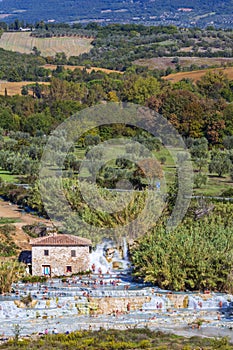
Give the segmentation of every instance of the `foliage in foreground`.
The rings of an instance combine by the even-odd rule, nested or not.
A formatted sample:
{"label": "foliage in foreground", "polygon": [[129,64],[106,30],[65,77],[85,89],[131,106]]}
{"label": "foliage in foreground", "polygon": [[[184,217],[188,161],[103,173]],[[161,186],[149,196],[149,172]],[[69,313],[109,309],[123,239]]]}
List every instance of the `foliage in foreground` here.
{"label": "foliage in foreground", "polygon": [[68,335],[63,334],[43,336],[36,341],[27,339],[19,342],[14,340],[0,346],[0,349],[20,349],[24,350],[35,349],[51,349],[52,347],[56,349],[75,349],[83,350],[87,349],[91,350],[98,349],[104,350],[145,349],[169,350],[173,349],[188,350],[197,349],[210,350],[212,349],[227,350],[233,349],[227,338],[217,339],[202,338],[198,337],[186,338],[180,336],[169,334],[165,334],[161,332],[153,332],[146,328],[144,329],[138,329],[121,331],[115,330],[104,330],[92,332],[91,331],[75,332]]}
{"label": "foliage in foreground", "polygon": [[204,217],[198,221],[188,218],[173,231],[167,232],[164,224],[158,224],[151,233],[143,237],[132,251],[132,258],[135,269],[135,274],[144,278],[146,282],[151,282],[164,289],[180,290],[213,289],[232,292],[233,287],[232,274],[233,242],[232,209],[232,204],[217,204],[214,212],[208,217]]}
{"label": "foliage in foreground", "polygon": [[0,294],[10,292],[12,287],[12,283],[17,282],[21,275],[24,271],[24,267],[18,263],[17,262],[7,261],[1,261],[0,264]]}
{"label": "foliage in foreground", "polygon": [[[12,224],[5,224],[0,226],[0,257],[10,257],[16,255],[19,249],[14,240],[15,228]],[[3,221],[7,222],[7,219],[9,218],[5,218],[4,217],[2,221],[0,217],[0,223]]]}
{"label": "foliage in foreground", "polygon": [[45,283],[47,281],[47,277],[45,276],[38,276],[26,275],[28,276],[24,276],[21,278],[21,282],[24,283]]}

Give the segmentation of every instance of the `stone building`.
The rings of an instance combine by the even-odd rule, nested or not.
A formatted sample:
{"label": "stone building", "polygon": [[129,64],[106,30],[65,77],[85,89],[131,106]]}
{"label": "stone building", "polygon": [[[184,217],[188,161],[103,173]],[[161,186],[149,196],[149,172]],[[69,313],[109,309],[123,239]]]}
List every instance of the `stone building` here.
{"label": "stone building", "polygon": [[31,240],[30,243],[32,247],[32,275],[38,275],[57,276],[68,275],[78,273],[81,271],[87,271],[89,268],[89,257],[91,244],[90,240],[78,236],[63,234],[57,234],[55,235],[36,238]]}

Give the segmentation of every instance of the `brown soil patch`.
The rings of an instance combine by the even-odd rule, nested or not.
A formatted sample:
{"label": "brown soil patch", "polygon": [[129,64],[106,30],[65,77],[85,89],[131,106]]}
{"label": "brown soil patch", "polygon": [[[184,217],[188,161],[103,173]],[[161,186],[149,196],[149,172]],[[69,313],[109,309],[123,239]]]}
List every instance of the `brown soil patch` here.
{"label": "brown soil patch", "polygon": [[197,81],[209,71],[216,72],[220,72],[220,71],[227,75],[228,79],[233,80],[233,67],[229,67],[225,68],[217,68],[209,69],[194,71],[186,72],[182,72],[170,74],[168,76],[164,76],[163,79],[171,81],[173,83],[175,83],[185,78],[190,79],[191,79],[195,82]]}
{"label": "brown soil patch", "polygon": [[19,222],[11,224],[14,225],[16,229],[15,235],[11,237],[13,237],[15,243],[20,249],[25,250],[30,250],[31,246],[30,248],[29,242],[30,238],[23,230],[22,227],[26,225],[30,225],[36,223],[43,223],[47,225],[48,226],[52,226],[52,223],[48,220],[26,213],[16,205],[11,204],[10,202],[5,202],[7,201],[0,200],[0,217],[7,218],[13,218],[18,219],[21,221]]}
{"label": "brown soil patch", "polygon": [[[113,73],[117,73],[122,74],[124,73],[116,70],[114,70],[108,69],[96,67],[91,67],[86,69],[88,73],[89,73],[93,71],[101,71],[108,74]],[[81,69],[81,70],[85,69],[85,66],[78,66],[80,65],[72,66],[68,65],[64,65],[62,66],[66,69],[70,69],[72,71],[76,69],[77,68]],[[54,70],[57,68],[57,65],[50,64],[46,64],[46,65],[42,66],[47,69]]]}
{"label": "brown soil patch", "polygon": [[[7,95],[10,96],[17,95],[17,94],[21,95],[21,91],[22,87],[31,84],[35,84],[36,82],[29,81],[15,82],[0,81],[0,95],[5,95],[5,88],[7,91]],[[44,83],[38,83],[41,85],[48,85],[51,83],[47,82],[42,82]],[[29,90],[29,94],[33,95],[32,94],[32,91]]]}

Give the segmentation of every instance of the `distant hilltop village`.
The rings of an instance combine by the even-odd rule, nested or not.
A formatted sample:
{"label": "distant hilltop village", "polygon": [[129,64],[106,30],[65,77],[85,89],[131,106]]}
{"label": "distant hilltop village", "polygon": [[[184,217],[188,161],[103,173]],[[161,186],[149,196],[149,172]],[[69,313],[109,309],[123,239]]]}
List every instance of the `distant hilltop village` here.
{"label": "distant hilltop village", "polygon": [[190,12],[194,10],[191,8],[179,8],[178,11],[185,12]]}
{"label": "distant hilltop village", "polygon": [[9,23],[17,19],[26,23],[44,22],[49,24],[53,23],[86,24],[92,22],[104,24],[113,23],[130,23],[150,25],[173,25],[185,27],[197,26],[203,28],[213,24],[215,27],[224,28],[228,28],[233,26],[232,17],[232,5],[230,1],[224,1],[218,0],[210,2],[209,0],[197,0],[191,3],[188,7],[184,6],[182,2],[176,0],[171,3],[171,1],[142,0],[136,1],[115,1],[113,2],[100,0],[97,2],[92,1],[86,2],[82,2],[82,7],[79,0],[68,0],[64,1],[52,0],[47,1],[41,0],[40,2],[33,0],[29,1],[23,0],[15,4],[15,0],[5,0],[0,2],[0,7],[1,19]]}

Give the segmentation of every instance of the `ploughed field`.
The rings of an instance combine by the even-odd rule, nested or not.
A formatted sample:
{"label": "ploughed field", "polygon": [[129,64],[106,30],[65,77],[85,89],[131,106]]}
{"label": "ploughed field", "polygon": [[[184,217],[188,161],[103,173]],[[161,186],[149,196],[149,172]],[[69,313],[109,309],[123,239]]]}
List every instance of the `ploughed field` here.
{"label": "ploughed field", "polygon": [[[31,85],[36,84],[36,82],[30,81],[16,82],[12,82],[4,81],[0,80],[0,95],[4,95],[6,94],[9,96],[17,95],[17,94],[21,95],[21,91],[23,86]],[[41,83],[38,83],[44,85],[49,85],[49,82],[45,82]],[[33,94],[32,90],[29,89],[28,93],[32,95]]]}
{"label": "ploughed field", "polygon": [[194,81],[195,82],[197,81],[209,71],[216,72],[220,72],[220,71],[225,74],[228,78],[232,80],[233,78],[233,67],[229,67],[225,68],[218,68],[199,70],[195,71],[183,72],[173,73],[163,77],[163,79],[170,81],[173,83],[179,82],[180,80],[185,79],[189,79]]}
{"label": "ploughed field", "polygon": [[34,46],[40,51],[42,56],[54,56],[58,52],[64,52],[67,57],[72,56],[77,56],[83,53],[89,52],[92,47],[91,43],[93,39],[91,38],[82,38],[77,36],[44,38],[37,38],[30,36],[30,32],[4,32],[0,39],[0,47],[6,50],[29,54],[31,53]]}
{"label": "ploughed field", "polygon": [[[205,66],[211,67],[216,66],[220,66],[226,64],[233,63],[233,58],[225,58],[219,57],[215,58],[203,57],[191,57],[186,56],[188,57],[178,57],[180,67],[187,67],[193,65],[197,65],[198,67]],[[144,66],[145,66],[149,68],[150,69],[166,69],[170,67],[175,69],[177,63],[173,62],[174,58],[175,57],[153,57],[155,58],[143,59],[139,59],[133,62],[137,65]]]}
{"label": "ploughed field", "polygon": [[[93,71],[100,71],[106,73],[106,74],[115,73],[123,74],[124,73],[116,70],[113,70],[105,68],[95,67],[85,68],[85,66],[75,65],[74,66],[68,65],[63,65],[61,66],[65,69],[68,69],[72,71],[76,69],[76,68],[81,69],[81,70],[86,69],[87,72],[90,73]],[[45,64],[43,67],[47,69],[54,70],[57,68],[57,65],[49,64]]]}

